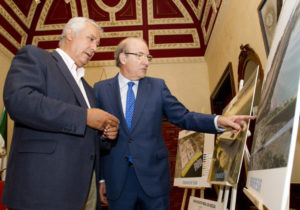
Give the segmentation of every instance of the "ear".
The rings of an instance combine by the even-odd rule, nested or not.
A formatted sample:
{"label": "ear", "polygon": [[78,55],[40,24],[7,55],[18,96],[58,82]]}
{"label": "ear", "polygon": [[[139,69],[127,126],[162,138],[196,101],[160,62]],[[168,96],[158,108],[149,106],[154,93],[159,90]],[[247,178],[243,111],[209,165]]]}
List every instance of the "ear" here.
{"label": "ear", "polygon": [[65,34],[66,39],[70,41],[71,39],[72,41],[73,36],[73,32],[71,28],[67,28],[66,31],[66,36]]}
{"label": "ear", "polygon": [[125,53],[124,54],[123,52],[119,54],[119,59],[121,64],[125,64],[126,62],[126,58],[127,60]]}

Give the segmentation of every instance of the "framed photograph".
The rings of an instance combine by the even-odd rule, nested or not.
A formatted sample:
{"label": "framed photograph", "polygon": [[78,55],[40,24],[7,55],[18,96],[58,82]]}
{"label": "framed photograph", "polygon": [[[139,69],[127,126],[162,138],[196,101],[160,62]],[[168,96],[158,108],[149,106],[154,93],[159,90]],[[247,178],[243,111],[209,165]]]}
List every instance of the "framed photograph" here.
{"label": "framed photograph", "polygon": [[258,109],[252,147],[246,186],[249,197],[255,198],[253,203],[264,205],[268,209],[286,209],[289,202],[290,184],[298,131],[300,110],[300,62],[299,58],[300,50],[300,41],[299,37],[300,29],[300,0],[285,0],[277,26],[269,56],[262,90],[260,103]]}
{"label": "framed photograph", "polygon": [[191,131],[185,130],[179,131],[178,142],[174,180],[174,186],[199,188],[202,187],[212,187],[207,181],[207,177],[209,170],[211,160],[214,146],[213,144],[214,140],[214,135]]}
{"label": "framed photograph", "polygon": [[[214,151],[209,175],[208,176],[208,181],[212,184],[219,184],[223,185],[232,186],[238,183],[244,153],[244,149],[247,137],[247,131],[241,131],[233,135],[229,130],[218,135],[216,145]],[[244,86],[225,108],[223,111],[223,115],[227,116],[234,115],[250,115],[252,112],[253,103],[255,95],[256,90],[259,67],[257,67],[255,72],[253,72],[251,76],[247,82]],[[249,121],[246,125],[249,126]]]}
{"label": "framed photograph", "polygon": [[262,0],[258,8],[259,17],[263,35],[265,46],[266,51],[267,55],[269,54],[269,50],[273,39],[273,37],[277,23],[277,21],[279,17],[282,5],[284,0]]}

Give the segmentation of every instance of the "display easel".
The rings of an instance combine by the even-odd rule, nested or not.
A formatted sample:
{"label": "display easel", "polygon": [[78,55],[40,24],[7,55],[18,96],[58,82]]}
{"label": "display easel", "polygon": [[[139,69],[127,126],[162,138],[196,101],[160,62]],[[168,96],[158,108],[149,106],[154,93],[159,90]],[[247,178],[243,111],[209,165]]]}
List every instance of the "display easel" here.
{"label": "display easel", "polygon": [[[235,210],[236,205],[237,189],[237,184],[233,185],[228,184],[226,185],[217,184],[219,187],[218,202],[223,203],[223,210],[226,210],[227,208],[229,195],[231,190],[230,210]],[[244,147],[243,161],[245,166],[247,166],[249,161],[249,153],[246,143]],[[244,85],[244,80],[240,80],[239,86],[239,90],[240,92]],[[251,134],[249,130],[249,126],[248,124],[247,132],[247,136],[248,138]],[[258,73],[259,68],[258,66],[256,72],[256,78]],[[253,105],[253,101],[252,99],[252,103]],[[249,111],[252,112],[252,111],[253,110]]]}
{"label": "display easel", "polygon": [[[244,100],[244,102],[250,101],[251,104],[249,108],[249,114],[252,114],[257,82],[259,67],[257,67],[255,72],[251,76],[246,84],[244,89],[242,89],[244,85],[244,81],[242,79],[239,84],[239,93],[227,106],[223,112],[232,114],[236,114],[238,110],[242,110],[243,106],[237,102]],[[237,188],[240,172],[237,176],[237,182],[233,184],[226,180],[220,181],[216,179],[214,180],[210,180],[210,183],[216,185],[219,189],[217,202],[221,204],[218,209],[226,210],[228,205],[230,195],[230,205],[229,210],[235,210],[236,204],[237,192]],[[243,162],[245,166],[247,166],[249,153],[246,142],[243,142],[244,146],[239,148],[239,151],[243,150],[243,153],[240,153],[240,157]],[[238,133],[235,137],[227,136],[226,132],[225,132],[219,136],[219,141],[223,140],[222,141],[224,145],[227,140],[230,143],[238,137]],[[243,138],[247,139],[251,134],[249,130],[249,124],[248,122],[247,132]],[[241,114],[247,114],[246,112]],[[234,110],[234,106],[236,106],[235,108]],[[241,168],[242,162],[240,166]]]}
{"label": "display easel", "polygon": [[[237,189],[237,184],[235,185],[230,185],[229,183],[225,184],[215,183],[216,186],[218,186],[218,196],[217,201],[218,203],[222,203],[223,209],[217,209],[220,210],[226,210],[227,208],[228,203],[229,199],[229,194],[230,196],[230,210],[235,210],[236,205]],[[184,193],[181,206],[181,210],[184,210],[185,208],[186,203],[188,203],[187,198],[189,190],[191,190],[191,196],[195,196],[195,194],[196,190],[200,190],[200,198],[204,199],[204,195],[205,187],[194,188],[188,187],[182,187],[180,188],[184,188]],[[247,157],[247,153],[249,153],[249,152],[247,147],[245,143],[243,159],[245,165],[247,165],[248,160]],[[250,132],[248,132],[248,135],[250,135]]]}
{"label": "display easel", "polygon": [[[220,185],[219,184],[219,189],[217,202],[220,203],[222,203],[223,209],[217,209],[220,210],[226,210],[227,208],[230,189],[231,187],[231,197],[230,206],[230,210],[235,210],[236,198],[237,187],[236,186]],[[184,188],[184,193],[181,208],[181,210],[184,210],[187,202],[187,197],[189,189],[191,189],[191,196],[194,196],[195,198],[195,191],[198,189],[196,188]],[[204,198],[204,192],[205,188],[199,188],[200,190],[200,198]],[[225,191],[224,189],[225,187]]]}
{"label": "display easel", "polygon": [[[230,189],[231,191],[230,210],[235,210],[236,203],[237,189],[237,185],[235,185],[233,186],[228,184],[226,185],[217,184],[215,185],[219,187],[218,192],[218,196],[217,201],[218,203],[222,203],[223,209],[217,209],[220,210],[225,210],[227,209],[229,194],[230,196]],[[200,190],[200,198],[204,198],[205,187],[193,188],[180,187],[184,189],[184,192],[181,206],[181,210],[184,210],[185,208],[186,203],[188,203],[187,198],[189,190],[191,190],[191,195],[189,196],[193,196],[195,197],[196,190]]]}
{"label": "display easel", "polygon": [[[231,197],[230,204],[230,210],[235,210],[236,205],[237,191],[237,185],[238,183],[234,185],[230,185],[229,183],[225,184],[218,184],[220,183],[216,184],[219,188],[218,199],[217,201],[220,203],[223,203],[223,209],[225,210],[227,209],[228,201],[228,199],[231,191],[231,194],[230,199]],[[248,163],[249,162],[249,158],[248,156],[249,152],[246,144],[245,144],[244,148],[243,161],[246,168]],[[247,132],[247,136],[251,135],[251,134],[248,129]],[[212,184],[214,184],[213,182]],[[249,127],[248,128],[249,130]]]}
{"label": "display easel", "polygon": [[263,202],[252,193],[250,189],[244,188],[243,187],[243,191],[245,194],[258,209],[260,210],[264,209],[263,206]]}
{"label": "display easel", "polygon": [[[223,185],[219,185],[220,188],[219,189],[218,199],[217,201],[221,203],[223,203],[223,210],[226,210],[227,208],[229,195],[230,193],[230,187],[231,189],[231,195],[230,206],[230,210],[234,210],[236,205],[237,187],[237,185],[233,186]],[[224,189],[225,187],[225,191]]]}
{"label": "display easel", "polygon": [[[218,196],[217,202],[222,203],[223,203],[223,210],[226,210],[228,205],[229,197],[230,194],[230,210],[235,210],[236,206],[237,190],[237,184],[233,185],[227,184],[214,184],[219,187]],[[245,144],[244,153],[243,160],[245,165],[247,161],[247,158],[245,154],[248,152],[248,149],[246,145]],[[231,195],[230,193],[231,191]]]}
{"label": "display easel", "polygon": [[[213,145],[214,139],[214,135],[212,134],[204,134],[203,150],[203,159],[201,163],[202,172],[202,176],[198,177],[197,176],[185,177],[179,177],[183,175],[181,174],[176,176],[176,168],[175,171],[174,186],[184,189],[184,192],[181,205],[181,210],[184,210],[186,207],[186,203],[188,203],[189,202],[188,195],[195,196],[196,192],[196,190],[200,190],[200,198],[204,198],[204,192],[205,188],[208,188],[212,186],[207,182],[207,177],[212,156],[213,152],[214,144]],[[188,131],[184,130],[179,133],[179,142],[181,141],[180,140],[189,136],[190,140],[188,141],[193,141],[193,138],[199,138],[198,136],[194,134],[196,132],[192,131]],[[193,153],[189,153],[185,153],[182,154],[191,154]],[[183,160],[181,159],[177,159],[177,161]],[[182,151],[178,149],[177,151]],[[200,151],[197,151],[196,154]],[[185,147],[189,149],[191,148]],[[192,158],[192,162],[194,162]],[[177,147],[180,148],[180,146]]]}
{"label": "display easel", "polygon": [[[235,98],[229,103],[223,112],[226,114],[252,114],[252,111],[256,89],[259,68],[257,65],[256,71],[252,73],[250,77],[244,87],[243,80],[240,81],[239,92]],[[219,190],[217,204],[218,202],[218,210],[226,210],[228,205],[229,195],[231,199],[230,202],[230,210],[235,210],[236,205],[237,189],[237,183],[240,175],[240,171],[235,175],[234,179],[237,182],[230,182],[227,180],[210,179],[208,183],[218,186]],[[239,151],[238,158],[242,158],[238,161],[244,161],[245,165],[247,165],[247,157],[249,153],[247,146],[245,142],[247,138],[251,133],[249,131],[249,124],[248,122],[246,135],[244,132],[236,135],[235,138],[231,137],[232,133],[229,131],[224,132],[219,139],[225,145],[230,145],[235,140],[242,134],[243,141],[239,140],[243,143],[243,147],[239,147],[239,143],[235,149],[238,151],[232,150],[231,151],[235,152]],[[185,189],[182,203],[181,210],[184,210],[187,196],[188,192],[188,189]],[[192,189],[192,197],[195,193],[195,189]],[[240,166],[240,170],[243,163],[239,162]],[[249,102],[249,108],[246,103]],[[228,137],[227,133],[231,133]],[[201,197],[204,198],[204,193]],[[241,113],[237,112],[241,110]],[[225,141],[230,143],[224,143]],[[230,160],[234,160],[233,158]],[[250,111],[244,111],[249,110]],[[229,146],[226,147],[229,148]]]}
{"label": "display easel", "polygon": [[[229,199],[229,194],[230,196],[230,210],[235,210],[236,206],[237,190],[237,184],[235,185],[228,185],[230,184],[224,185],[220,184],[216,184],[214,185],[218,187],[218,196],[217,201],[218,203],[222,203],[223,209],[218,209],[221,210],[226,210],[228,205]],[[191,196],[195,196],[196,190],[200,190],[200,198],[204,198],[204,195],[205,187],[202,187],[198,188],[184,188],[184,193],[181,206],[181,210],[184,210],[185,208],[186,203],[188,203],[187,198],[189,190],[191,190]],[[244,161],[246,161],[245,156],[244,154]],[[245,150],[247,150],[246,145],[245,146]]]}
{"label": "display easel", "polygon": [[191,196],[195,196],[195,193],[197,189],[201,190],[200,191],[200,198],[204,198],[204,192],[205,188],[203,187],[200,188],[184,188],[184,193],[182,202],[181,206],[181,210],[184,210],[185,208],[185,206],[189,189],[191,189]]}

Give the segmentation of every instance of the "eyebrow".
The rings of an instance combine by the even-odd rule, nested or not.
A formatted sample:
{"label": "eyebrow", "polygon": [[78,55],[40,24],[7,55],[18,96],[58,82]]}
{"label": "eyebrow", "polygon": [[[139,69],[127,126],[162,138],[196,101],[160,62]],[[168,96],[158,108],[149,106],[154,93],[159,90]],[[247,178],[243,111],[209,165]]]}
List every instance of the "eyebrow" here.
{"label": "eyebrow", "polygon": [[98,47],[100,44],[100,38],[98,41],[97,38],[97,37],[92,34],[88,35],[88,37],[90,37],[94,39],[94,40],[97,40],[97,44]]}

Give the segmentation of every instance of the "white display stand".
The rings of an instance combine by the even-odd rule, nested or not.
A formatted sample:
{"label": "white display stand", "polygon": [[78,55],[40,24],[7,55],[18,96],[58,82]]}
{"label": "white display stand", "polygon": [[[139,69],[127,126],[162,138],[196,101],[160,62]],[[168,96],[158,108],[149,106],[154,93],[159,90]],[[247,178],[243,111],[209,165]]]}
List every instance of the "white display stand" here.
{"label": "white display stand", "polygon": [[[205,188],[211,187],[211,186],[207,181],[207,176],[208,174],[211,161],[211,158],[214,146],[212,142],[214,142],[214,135],[212,134],[204,134],[204,154],[206,154],[207,155],[206,164],[202,171],[203,176],[199,177],[183,178],[175,178],[174,183],[174,185],[184,189],[184,193],[182,202],[181,206],[181,210],[184,210],[187,202],[187,198],[189,190],[191,190],[191,197],[195,197],[196,191],[196,190],[200,190],[200,198],[204,200],[204,194]],[[180,139],[183,135],[187,135],[191,132],[183,131],[178,135]],[[185,185],[185,183],[196,183],[192,185],[191,184]]]}

